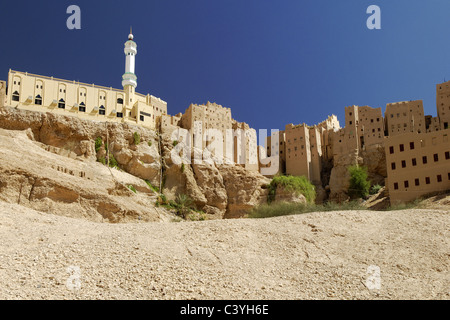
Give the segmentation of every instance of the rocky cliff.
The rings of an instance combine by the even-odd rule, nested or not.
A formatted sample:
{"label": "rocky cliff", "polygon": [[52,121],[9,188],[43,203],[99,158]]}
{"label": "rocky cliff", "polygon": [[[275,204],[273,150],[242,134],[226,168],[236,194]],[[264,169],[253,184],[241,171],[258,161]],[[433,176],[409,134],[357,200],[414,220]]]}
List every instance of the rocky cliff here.
{"label": "rocky cliff", "polygon": [[[266,186],[270,180],[256,172],[250,172],[238,166],[208,164],[176,165],[172,162],[170,152],[174,145],[168,136],[160,136],[157,132],[132,125],[89,121],[67,116],[21,110],[7,107],[0,109],[0,128],[6,129],[1,131],[2,156],[0,166],[0,198],[5,201],[22,204],[37,210],[72,216],[83,216],[91,220],[116,222],[140,219],[152,221],[168,219],[168,211],[154,207],[156,196],[147,183],[157,187],[162,186],[167,199],[174,199],[179,194],[185,194],[192,198],[195,207],[214,219],[242,217],[250,208],[267,200]],[[118,170],[104,166],[109,156],[109,162],[116,164]],[[137,193],[132,192],[128,186],[133,186]]]}

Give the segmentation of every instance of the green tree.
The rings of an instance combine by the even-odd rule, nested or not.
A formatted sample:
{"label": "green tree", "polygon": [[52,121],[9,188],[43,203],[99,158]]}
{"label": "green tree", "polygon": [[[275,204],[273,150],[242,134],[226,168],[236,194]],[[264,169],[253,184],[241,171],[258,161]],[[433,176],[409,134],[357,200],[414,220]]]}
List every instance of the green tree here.
{"label": "green tree", "polygon": [[365,198],[369,195],[370,183],[368,179],[368,173],[366,167],[362,167],[356,165],[348,167],[350,175],[350,185],[348,191],[349,196],[353,199],[360,198]]}

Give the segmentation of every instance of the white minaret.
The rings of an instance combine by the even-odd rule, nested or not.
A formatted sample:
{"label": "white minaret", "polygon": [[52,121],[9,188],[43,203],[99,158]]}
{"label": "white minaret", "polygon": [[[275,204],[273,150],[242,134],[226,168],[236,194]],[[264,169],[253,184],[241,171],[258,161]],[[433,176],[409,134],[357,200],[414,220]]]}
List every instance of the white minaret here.
{"label": "white minaret", "polygon": [[137,77],[135,74],[135,57],[137,53],[137,44],[133,40],[134,36],[130,27],[130,33],[128,37],[128,41],[125,44],[124,52],[126,56],[126,60],[125,71],[124,75],[122,77],[122,85],[124,89],[128,86],[132,86],[133,88],[137,88]]}

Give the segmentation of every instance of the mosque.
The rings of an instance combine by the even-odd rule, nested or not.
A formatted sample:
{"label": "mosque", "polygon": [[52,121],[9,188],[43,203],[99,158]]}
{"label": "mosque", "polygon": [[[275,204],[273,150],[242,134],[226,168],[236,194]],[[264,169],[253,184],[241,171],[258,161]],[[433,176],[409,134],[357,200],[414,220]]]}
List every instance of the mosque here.
{"label": "mosque", "polygon": [[84,119],[91,120],[116,122],[136,124],[147,128],[154,129],[159,118],[167,113],[167,103],[161,99],[148,94],[144,95],[135,91],[137,86],[137,77],[135,73],[135,60],[137,53],[137,45],[131,30],[124,47],[125,59],[125,72],[122,77],[122,83],[123,89],[118,89],[79,82],[32,74],[27,72],[9,70],[7,91],[5,104],[12,107],[33,111],[49,112],[74,116]]}

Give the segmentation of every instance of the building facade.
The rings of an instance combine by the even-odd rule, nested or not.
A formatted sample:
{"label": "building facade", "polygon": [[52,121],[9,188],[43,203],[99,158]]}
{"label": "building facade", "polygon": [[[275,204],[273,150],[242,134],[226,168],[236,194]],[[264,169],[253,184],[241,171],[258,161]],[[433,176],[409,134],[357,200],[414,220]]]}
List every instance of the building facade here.
{"label": "building facade", "polygon": [[389,192],[391,204],[411,201],[419,198],[424,195],[436,192],[450,190],[450,129],[421,133],[413,132],[400,135],[396,134],[386,138],[385,146],[387,170],[387,181],[386,185]]}
{"label": "building facade", "polygon": [[439,120],[441,129],[448,129],[450,122],[450,81],[439,84],[436,85],[436,97],[437,113]]}
{"label": "building facade", "polygon": [[29,73],[10,70],[8,76],[8,89],[6,105],[32,111],[49,112],[74,116],[84,119],[101,121],[124,122],[136,124],[149,128],[155,128],[158,117],[167,114],[167,103],[164,101],[149,94],[143,95],[136,92],[137,80],[135,73],[135,56],[137,52],[137,45],[133,40],[133,36],[130,32],[129,38],[125,45],[126,64],[125,73],[122,78],[123,89],[117,89],[90,84],[44,76]]}

